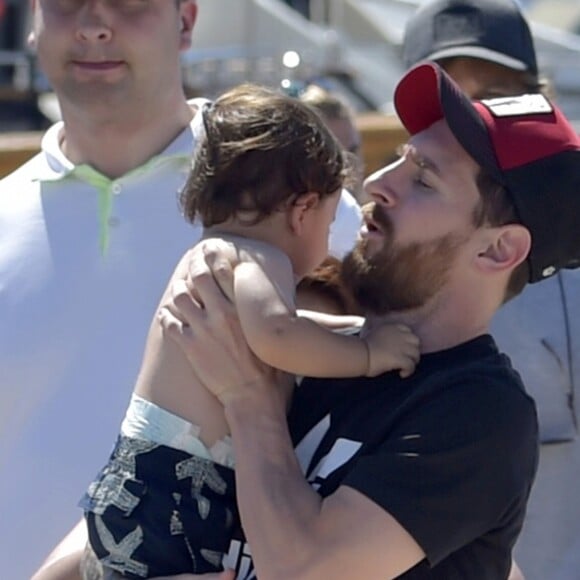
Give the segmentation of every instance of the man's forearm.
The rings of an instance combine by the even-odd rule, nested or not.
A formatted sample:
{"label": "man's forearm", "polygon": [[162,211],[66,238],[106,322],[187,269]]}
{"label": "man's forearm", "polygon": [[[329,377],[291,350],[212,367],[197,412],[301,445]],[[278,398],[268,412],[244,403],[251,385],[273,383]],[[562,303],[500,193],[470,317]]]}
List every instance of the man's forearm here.
{"label": "man's forearm", "polygon": [[88,538],[86,527],[84,520],[80,520],[76,525],[59,544],[47,558],[39,570],[33,576],[32,580],[81,580],[80,565],[84,548]]}
{"label": "man's forearm", "polygon": [[[226,413],[232,433],[236,457],[236,477],[238,502],[243,528],[250,545],[258,577],[262,580],[293,578],[307,578],[306,571],[314,557],[321,558],[320,546],[316,549],[315,531],[322,504],[320,497],[304,479],[293,448],[286,423],[286,418],[277,405],[270,404],[271,400],[261,400],[258,406],[252,399],[240,399],[226,406]],[[276,388],[268,385],[262,388]]]}

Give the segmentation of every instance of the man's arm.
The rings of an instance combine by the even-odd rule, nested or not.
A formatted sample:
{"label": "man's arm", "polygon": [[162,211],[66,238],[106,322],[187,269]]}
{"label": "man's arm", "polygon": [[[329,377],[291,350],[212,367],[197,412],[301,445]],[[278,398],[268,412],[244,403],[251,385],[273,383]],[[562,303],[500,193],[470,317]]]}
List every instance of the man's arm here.
{"label": "man's arm", "polygon": [[[247,347],[232,305],[222,296],[209,272],[196,278],[195,284],[206,309],[201,309],[189,296],[185,283],[178,285],[173,301],[163,312],[161,319],[167,332],[182,346],[199,377],[223,403],[232,434],[236,456],[236,473],[238,501],[243,527],[251,547],[259,580],[307,579],[369,577],[394,578],[409,569],[425,557],[421,548],[399,523],[382,508],[354,489],[342,487],[323,501],[307,483],[298,464],[287,427],[284,403],[278,388],[275,373],[256,359]],[[212,267],[222,286],[232,282],[229,265],[220,263]]]}
{"label": "man's arm", "polygon": [[82,580],[80,572],[80,564],[83,551],[87,541],[87,531],[84,520],[80,520],[75,526],[50,554],[46,559],[39,569],[30,580]]}
{"label": "man's arm", "polygon": [[271,392],[277,389],[271,384],[257,381],[247,385],[242,394],[223,396],[227,418],[231,429],[237,462],[236,467],[237,495],[243,527],[251,547],[258,578],[265,579],[375,578],[395,578],[424,558],[424,553],[414,540],[399,523],[378,505],[354,489],[344,486],[324,500],[306,482],[298,464],[286,425],[285,417],[279,405],[271,403]]}
{"label": "man's arm", "polygon": [[[84,520],[80,520],[75,526],[51,553],[31,580],[81,580],[80,565],[84,548],[88,539],[86,526]],[[159,577],[153,580],[234,580],[234,571],[228,570],[221,573],[201,575],[185,574],[174,576]]]}

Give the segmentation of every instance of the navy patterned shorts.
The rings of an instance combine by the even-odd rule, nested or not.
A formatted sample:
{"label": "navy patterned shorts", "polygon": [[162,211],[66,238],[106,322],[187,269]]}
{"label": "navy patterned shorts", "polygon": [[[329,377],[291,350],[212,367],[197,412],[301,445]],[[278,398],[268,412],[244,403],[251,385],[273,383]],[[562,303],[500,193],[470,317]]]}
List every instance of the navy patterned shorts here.
{"label": "navy patterned shorts", "polygon": [[170,447],[121,435],[107,464],[89,488],[79,505],[84,509],[88,528],[90,546],[103,568],[113,570],[125,577],[136,579],[189,572],[198,574],[221,571],[222,556],[228,549],[232,532],[238,523],[235,499],[234,470]]}

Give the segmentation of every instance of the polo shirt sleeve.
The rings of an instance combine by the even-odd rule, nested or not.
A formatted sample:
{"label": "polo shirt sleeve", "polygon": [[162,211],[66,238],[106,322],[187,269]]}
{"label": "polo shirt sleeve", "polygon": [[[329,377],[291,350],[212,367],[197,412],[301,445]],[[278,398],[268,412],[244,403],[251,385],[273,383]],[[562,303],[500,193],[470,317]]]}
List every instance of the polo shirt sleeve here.
{"label": "polo shirt sleeve", "polygon": [[[451,386],[412,409],[379,447],[362,455],[342,482],[367,496],[381,506],[407,530],[424,551],[431,566],[435,566],[451,554],[500,525],[509,525],[509,521],[525,502],[534,477],[537,461],[537,424],[533,404],[523,392],[509,385],[476,383]],[[513,541],[520,529],[516,526]]]}
{"label": "polo shirt sleeve", "polygon": [[351,193],[347,189],[342,189],[340,198],[336,212],[336,216],[330,228],[329,243],[329,254],[334,257],[341,259],[354,247],[362,222],[362,211],[360,205]]}

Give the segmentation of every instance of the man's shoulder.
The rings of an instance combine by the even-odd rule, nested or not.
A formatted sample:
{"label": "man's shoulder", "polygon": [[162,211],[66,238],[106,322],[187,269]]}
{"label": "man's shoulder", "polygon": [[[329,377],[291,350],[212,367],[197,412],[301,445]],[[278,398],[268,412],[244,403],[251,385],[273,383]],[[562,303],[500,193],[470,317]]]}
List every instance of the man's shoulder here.
{"label": "man's shoulder", "polygon": [[448,380],[449,377],[476,376],[488,377],[493,376],[503,376],[507,375],[517,381],[517,375],[513,375],[513,370],[509,359],[499,350],[494,338],[488,334],[484,334],[445,350],[429,353],[423,356],[420,363],[420,368],[426,377]]}
{"label": "man's shoulder", "polygon": [[0,179],[0,196],[17,193],[19,190],[21,193],[23,188],[32,187],[37,183],[44,165],[44,157],[42,153],[38,153],[13,171],[7,175]]}
{"label": "man's shoulder", "polygon": [[527,394],[520,375],[511,364],[510,358],[499,350],[491,336],[486,335],[447,351],[427,356],[423,366],[420,365],[416,380],[420,383],[419,388],[425,393],[436,393],[443,398],[447,398],[457,405],[467,404],[471,406],[475,403],[483,408],[494,408],[499,400],[505,409],[510,409],[515,412],[520,411],[532,418],[535,418],[535,407],[533,399]]}

